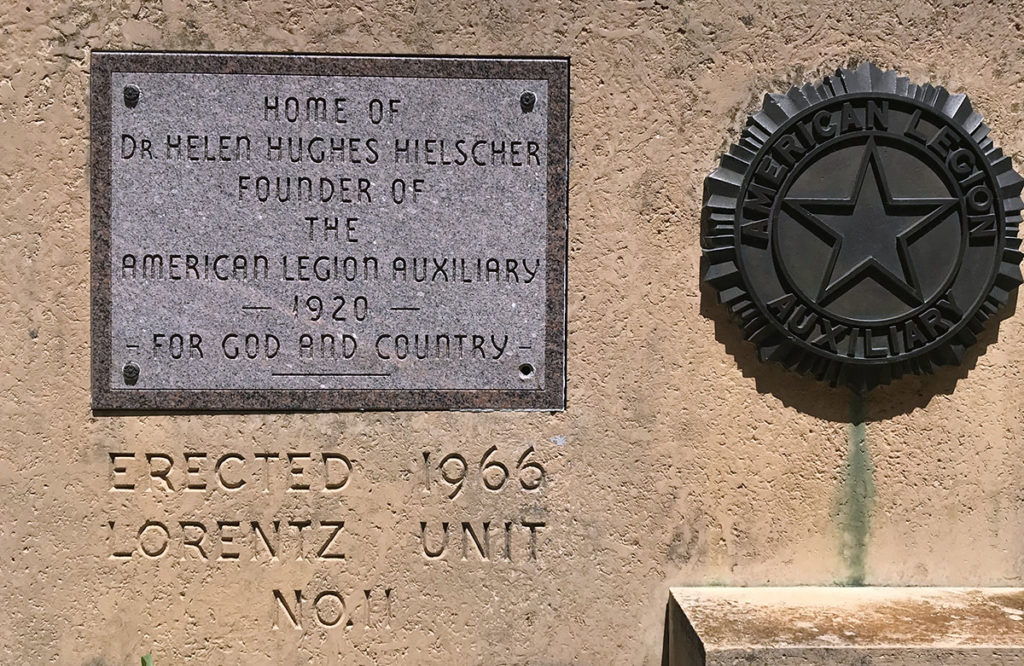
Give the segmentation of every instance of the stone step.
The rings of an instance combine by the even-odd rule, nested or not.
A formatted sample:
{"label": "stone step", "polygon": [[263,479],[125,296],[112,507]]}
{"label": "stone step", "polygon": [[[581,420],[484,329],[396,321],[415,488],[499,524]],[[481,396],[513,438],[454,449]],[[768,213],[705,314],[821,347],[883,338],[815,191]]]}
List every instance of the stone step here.
{"label": "stone step", "polygon": [[893,665],[1024,666],[1024,588],[848,587],[769,587],[747,588],[715,587],[671,588],[667,614],[663,666],[845,665],[868,666]]}

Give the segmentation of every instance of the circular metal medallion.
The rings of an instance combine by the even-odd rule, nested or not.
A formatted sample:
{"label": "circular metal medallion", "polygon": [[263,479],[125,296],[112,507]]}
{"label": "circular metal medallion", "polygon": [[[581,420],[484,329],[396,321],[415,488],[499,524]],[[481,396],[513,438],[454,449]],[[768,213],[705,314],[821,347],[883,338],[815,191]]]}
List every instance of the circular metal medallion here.
{"label": "circular metal medallion", "polygon": [[829,382],[863,392],[909,372],[927,374],[938,365],[958,363],[983,326],[1021,282],[1018,228],[1020,221],[1022,179],[988,136],[989,131],[964,95],[953,95],[941,87],[911,84],[908,79],[868,64],[853,70],[842,69],[819,84],[794,88],[784,95],[766,95],[762,110],[750,117],[738,143],[722,156],[720,166],[706,180],[702,220],[703,280],[713,286],[764,361],[772,360]]}

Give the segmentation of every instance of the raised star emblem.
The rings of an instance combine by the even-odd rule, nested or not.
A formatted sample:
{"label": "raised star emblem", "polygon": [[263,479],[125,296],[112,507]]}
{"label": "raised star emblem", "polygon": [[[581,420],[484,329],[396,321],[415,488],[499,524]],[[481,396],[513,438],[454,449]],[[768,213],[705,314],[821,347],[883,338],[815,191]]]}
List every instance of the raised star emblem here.
{"label": "raised star emblem", "polygon": [[769,93],[705,183],[701,220],[702,278],[757,349],[759,358],[861,393],[909,373],[928,374],[941,365],[958,364],[984,328],[1024,280],[1020,270],[1021,189],[1024,184],[966,96],[866,64],[777,94]]}
{"label": "raised star emblem", "polygon": [[815,301],[823,307],[865,280],[873,280],[912,307],[921,305],[923,300],[918,273],[910,249],[911,243],[926,234],[956,209],[958,199],[926,197],[921,198],[893,197],[886,178],[874,138],[868,138],[850,197],[834,198],[785,198],[782,203],[784,210],[829,245],[831,251]]}

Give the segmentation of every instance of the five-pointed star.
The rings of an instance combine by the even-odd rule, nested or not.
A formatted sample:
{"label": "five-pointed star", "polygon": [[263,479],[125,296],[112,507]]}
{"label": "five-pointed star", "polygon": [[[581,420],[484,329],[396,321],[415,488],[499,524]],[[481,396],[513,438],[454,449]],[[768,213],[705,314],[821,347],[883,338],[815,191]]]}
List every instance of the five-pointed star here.
{"label": "five-pointed star", "polygon": [[924,302],[918,276],[908,245],[930,230],[953,210],[957,202],[955,198],[893,198],[872,137],[867,143],[849,198],[785,198],[782,206],[790,215],[831,246],[831,253],[815,300],[820,305],[826,305],[866,279],[871,279],[912,307]]}

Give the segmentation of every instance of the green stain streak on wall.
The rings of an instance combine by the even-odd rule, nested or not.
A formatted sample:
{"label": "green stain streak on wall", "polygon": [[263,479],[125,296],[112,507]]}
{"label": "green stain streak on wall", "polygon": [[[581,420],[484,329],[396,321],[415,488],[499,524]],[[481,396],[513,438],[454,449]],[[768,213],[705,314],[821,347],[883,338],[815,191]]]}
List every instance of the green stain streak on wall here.
{"label": "green stain streak on wall", "polygon": [[854,586],[864,585],[866,577],[866,559],[870,528],[870,515],[875,493],[873,474],[874,470],[869,453],[866,434],[866,406],[864,397],[854,394],[850,403],[850,426],[848,434],[848,449],[842,485],[839,489],[837,501],[837,518],[841,538],[840,553],[846,572],[843,584]]}

